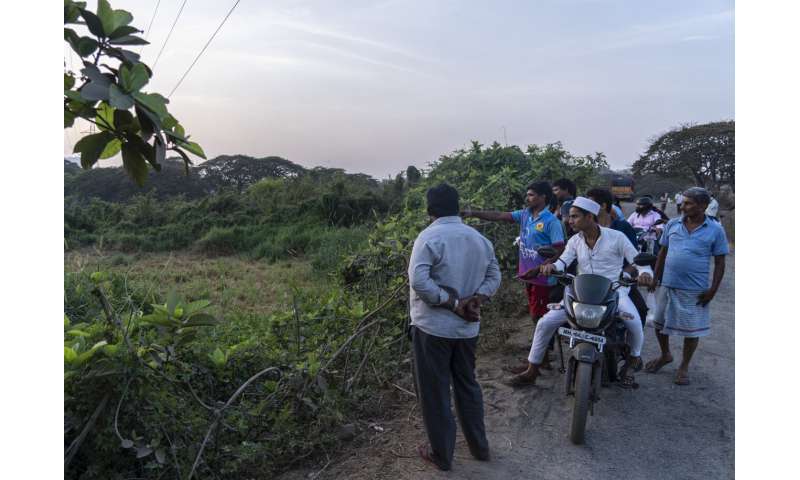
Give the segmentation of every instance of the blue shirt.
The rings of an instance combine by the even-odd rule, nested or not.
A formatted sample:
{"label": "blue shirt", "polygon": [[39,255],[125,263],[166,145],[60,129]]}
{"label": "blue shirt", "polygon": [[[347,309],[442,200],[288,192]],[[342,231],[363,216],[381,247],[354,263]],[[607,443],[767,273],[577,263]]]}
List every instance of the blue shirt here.
{"label": "blue shirt", "polygon": [[702,225],[691,232],[688,231],[681,216],[670,220],[666,225],[660,240],[661,245],[668,248],[662,280],[662,286],[693,291],[706,291],[710,286],[710,257],[729,254],[728,242],[723,227],[718,223],[706,217]]}
{"label": "blue shirt", "polygon": [[613,203],[612,208],[616,214],[619,219],[623,219],[625,218],[623,212],[621,208],[615,204],[614,205]]}
{"label": "blue shirt", "polygon": [[[519,253],[518,274],[520,275],[544,263],[546,259],[538,255],[536,249],[546,246],[563,244],[565,240],[564,233],[561,223],[555,215],[545,208],[533,219],[530,208],[511,212],[514,221],[520,224],[520,232]],[[556,280],[550,277],[539,276],[528,282],[538,285],[555,285]]]}
{"label": "blue shirt", "polygon": [[468,322],[450,310],[435,306],[447,301],[450,295],[442,286],[454,289],[460,300],[479,293],[491,298],[501,283],[501,274],[491,242],[473,228],[464,224],[458,215],[438,218],[419,234],[413,246],[408,272],[410,288],[410,323],[430,335],[447,338],[473,338],[479,334],[480,322]]}

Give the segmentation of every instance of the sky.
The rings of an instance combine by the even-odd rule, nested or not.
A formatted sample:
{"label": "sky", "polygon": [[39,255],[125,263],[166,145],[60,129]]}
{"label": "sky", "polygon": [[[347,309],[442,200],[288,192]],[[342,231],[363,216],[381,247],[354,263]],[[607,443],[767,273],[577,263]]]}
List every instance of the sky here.
{"label": "sky", "polygon": [[[636,160],[655,136],[682,124],[734,119],[734,1],[547,0],[529,1],[339,0],[335,1],[242,0],[209,47],[171,98],[169,108],[211,158],[228,153],[258,157],[278,155],[306,167],[336,167],[384,178],[413,165],[421,168],[475,140],[487,145],[495,141],[523,147],[559,141],[576,156],[603,152],[612,168],[626,168]],[[154,18],[141,59],[156,71],[150,84],[142,90],[169,94],[236,0],[188,0],[161,57],[155,62],[183,0],[154,0],[114,0],[111,7],[132,12],[135,26],[145,30]],[[64,131],[65,156],[86,128],[85,124]],[[78,58],[65,48],[65,64],[78,67]],[[101,162],[101,167],[117,163],[113,159]]]}

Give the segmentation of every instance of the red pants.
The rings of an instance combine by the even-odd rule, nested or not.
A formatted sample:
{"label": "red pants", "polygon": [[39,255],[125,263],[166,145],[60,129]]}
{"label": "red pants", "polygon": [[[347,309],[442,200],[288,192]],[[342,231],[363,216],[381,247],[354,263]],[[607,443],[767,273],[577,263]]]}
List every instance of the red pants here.
{"label": "red pants", "polygon": [[547,305],[549,302],[550,286],[543,286],[531,284],[526,284],[526,290],[528,297],[529,311],[533,321],[545,315],[548,311]]}

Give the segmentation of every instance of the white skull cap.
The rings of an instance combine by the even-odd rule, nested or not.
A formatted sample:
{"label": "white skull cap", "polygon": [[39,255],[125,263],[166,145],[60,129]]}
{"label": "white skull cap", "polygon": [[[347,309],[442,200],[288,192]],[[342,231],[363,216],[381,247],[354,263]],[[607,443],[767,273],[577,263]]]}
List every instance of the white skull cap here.
{"label": "white skull cap", "polygon": [[580,208],[593,214],[598,216],[600,209],[600,205],[592,200],[585,197],[579,196],[573,201],[572,206]]}

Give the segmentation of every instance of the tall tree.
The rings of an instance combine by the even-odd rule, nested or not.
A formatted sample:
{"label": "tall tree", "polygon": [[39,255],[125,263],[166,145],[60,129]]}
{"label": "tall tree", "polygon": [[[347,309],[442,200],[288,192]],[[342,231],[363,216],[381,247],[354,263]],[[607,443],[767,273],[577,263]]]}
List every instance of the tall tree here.
{"label": "tall tree", "polygon": [[658,175],[675,176],[687,175],[694,179],[697,185],[716,190],[723,184],[730,184],[733,188],[735,179],[735,121],[727,121],[693,125],[686,125],[672,130],[655,139],[644,154],[632,166],[633,174],[639,176],[653,173]]}
{"label": "tall tree", "polygon": [[[184,160],[187,173],[191,162],[187,152],[205,158],[202,147],[189,139],[180,123],[167,110],[168,99],[157,93],[142,92],[153,74],[149,67],[141,62],[138,54],[125,48],[134,45],[144,45],[149,43],[135,34],[143,32],[132,26],[133,17],[128,11],[112,9],[107,0],[98,0],[96,13],[86,10],[86,2],[64,0],[64,39],[81,59],[83,67],[79,75],[65,67],[64,76],[64,128],[71,127],[77,118],[81,118],[97,126],[100,132],[82,137],[74,146],[74,153],[81,153],[81,166],[88,170],[100,159],[110,158],[121,152],[124,169],[139,185],[143,185],[148,176],[148,164],[158,172],[168,150],[178,153]],[[79,34],[77,28],[88,35]]]}

